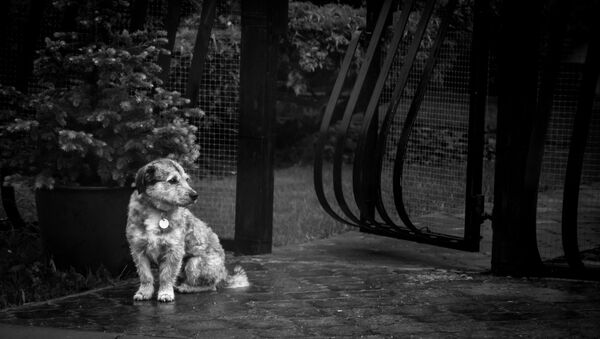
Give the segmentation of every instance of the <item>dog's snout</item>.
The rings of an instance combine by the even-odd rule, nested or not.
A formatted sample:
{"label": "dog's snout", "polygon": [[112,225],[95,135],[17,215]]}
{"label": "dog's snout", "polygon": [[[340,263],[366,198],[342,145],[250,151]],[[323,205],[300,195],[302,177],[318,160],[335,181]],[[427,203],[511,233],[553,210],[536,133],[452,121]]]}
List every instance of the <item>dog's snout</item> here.
{"label": "dog's snout", "polygon": [[194,201],[196,201],[197,200],[199,196],[197,192],[193,191],[189,193],[189,197]]}

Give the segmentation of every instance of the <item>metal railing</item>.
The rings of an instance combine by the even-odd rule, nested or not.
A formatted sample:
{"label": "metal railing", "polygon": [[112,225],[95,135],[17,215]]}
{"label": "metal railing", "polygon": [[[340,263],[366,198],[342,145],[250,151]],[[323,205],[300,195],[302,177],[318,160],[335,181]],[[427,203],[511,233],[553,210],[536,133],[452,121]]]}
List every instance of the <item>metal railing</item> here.
{"label": "metal railing", "polygon": [[[374,61],[382,44],[384,29],[392,13],[392,0],[383,2],[377,21],[372,31],[363,61],[357,75],[342,116],[337,124],[333,152],[332,186],[334,199],[327,198],[324,180],[324,158],[330,131],[334,125],[335,108],[349,71],[352,58],[356,51],[360,33],[355,34],[348,50],[324,114],[315,150],[314,176],[315,190],[318,198],[325,211],[338,221],[358,227],[367,232],[459,249],[477,251],[479,242],[479,226],[483,220],[481,188],[481,148],[483,136],[483,118],[471,119],[474,127],[469,129],[469,144],[478,143],[473,153],[469,153],[470,173],[480,173],[467,179],[478,178],[475,183],[467,184],[466,203],[465,234],[461,236],[432,231],[427,227],[421,227],[414,222],[407,209],[403,188],[403,181],[409,143],[425,94],[430,84],[434,70],[452,21],[457,1],[451,0],[438,10],[438,15],[434,16],[436,5],[441,6],[434,0],[427,1],[421,8],[412,0],[404,1],[392,29],[393,34],[387,47],[388,52],[381,67],[375,71],[376,77],[375,85],[368,88],[364,86],[367,76],[373,73]],[[369,101],[364,113],[352,157],[352,196],[355,201],[348,201],[344,192],[344,158],[346,145],[350,137],[349,129],[357,110],[358,99],[369,90]],[[483,116],[485,107],[485,96],[487,64],[476,63],[471,69],[471,115]],[[396,221],[384,200],[382,183],[382,171],[390,148],[394,148],[392,181],[394,213],[400,218]],[[398,112],[406,108],[400,103],[405,100],[410,73],[420,71],[419,78],[406,111],[402,111],[404,120],[397,139],[392,145],[391,133],[397,133]],[[433,43],[426,52],[428,56],[419,71],[414,67],[419,53],[423,51],[423,42],[428,26],[437,23],[437,29],[433,37]],[[382,93],[386,83],[393,83],[393,92],[390,100],[385,105],[381,103]],[[396,79],[390,79],[392,65],[400,56],[403,61]],[[487,61],[487,50],[479,43],[473,45],[473,52]],[[413,33],[406,27],[412,13],[418,13],[419,20]],[[401,44],[407,35],[413,35],[405,54],[399,56]],[[381,124],[379,115],[383,110]],[[351,209],[352,202],[357,206]]]}

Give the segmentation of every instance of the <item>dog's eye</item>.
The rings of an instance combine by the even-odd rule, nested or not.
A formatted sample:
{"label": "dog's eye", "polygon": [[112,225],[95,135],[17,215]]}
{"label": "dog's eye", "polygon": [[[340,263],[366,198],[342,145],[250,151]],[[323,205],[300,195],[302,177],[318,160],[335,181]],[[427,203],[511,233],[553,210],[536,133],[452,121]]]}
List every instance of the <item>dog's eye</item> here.
{"label": "dog's eye", "polygon": [[168,180],[168,183],[172,184],[176,184],[178,183],[178,179],[176,178],[172,178]]}

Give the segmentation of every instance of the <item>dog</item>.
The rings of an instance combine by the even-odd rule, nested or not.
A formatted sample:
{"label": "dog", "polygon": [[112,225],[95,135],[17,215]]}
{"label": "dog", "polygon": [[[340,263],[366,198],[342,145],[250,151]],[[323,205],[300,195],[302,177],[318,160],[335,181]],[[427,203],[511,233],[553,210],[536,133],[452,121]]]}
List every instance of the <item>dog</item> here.
{"label": "dog", "polygon": [[138,301],[151,299],[154,293],[154,279],[151,269],[152,264],[158,265],[158,273],[159,287],[156,299],[161,302],[174,302],[174,291],[185,293],[208,291],[215,291],[217,287],[236,288],[249,286],[247,275],[240,266],[236,266],[232,275],[225,268],[225,253],[216,234],[202,221],[193,215],[186,207],[194,203],[198,198],[198,194],[188,183],[189,177],[180,164],[170,159],[158,159],[147,164],[138,170],[135,180],[136,190],[132,193],[128,208],[128,219],[126,229],[126,237],[129,243],[131,253],[140,281],[140,286],[132,299]]}

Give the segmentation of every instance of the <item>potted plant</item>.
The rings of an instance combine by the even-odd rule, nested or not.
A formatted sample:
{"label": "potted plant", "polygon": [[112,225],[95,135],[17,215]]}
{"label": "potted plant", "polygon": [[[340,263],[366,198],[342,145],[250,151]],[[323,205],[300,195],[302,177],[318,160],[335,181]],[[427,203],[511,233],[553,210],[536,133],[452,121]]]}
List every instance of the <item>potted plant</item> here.
{"label": "potted plant", "polygon": [[[114,273],[119,273],[129,261],[130,257],[124,235],[128,202],[137,169],[149,161],[159,157],[170,157],[187,166],[193,166],[199,155],[199,148],[196,142],[197,127],[192,123],[204,114],[198,109],[185,107],[189,101],[176,92],[165,90],[159,77],[160,68],[155,62],[160,53],[168,53],[161,47],[165,42],[164,33],[160,32],[115,30],[109,23],[101,33],[102,41],[83,43],[79,33],[55,33],[53,39],[48,38],[35,63],[34,72],[38,90],[26,95],[3,86],[0,94],[10,98],[18,108],[2,111],[0,122],[1,167],[15,173],[5,178],[5,185],[28,185],[35,189],[39,224],[46,247],[58,266],[70,266],[85,270],[102,265]],[[96,19],[97,26],[103,20]]]}

